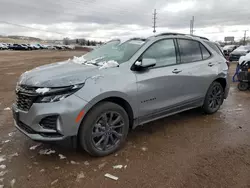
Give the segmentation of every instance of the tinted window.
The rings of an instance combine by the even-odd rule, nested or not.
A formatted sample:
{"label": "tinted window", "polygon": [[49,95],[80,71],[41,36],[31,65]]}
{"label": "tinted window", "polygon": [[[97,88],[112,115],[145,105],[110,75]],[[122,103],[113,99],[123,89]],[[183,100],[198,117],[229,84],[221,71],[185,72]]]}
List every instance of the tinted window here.
{"label": "tinted window", "polygon": [[204,46],[205,45],[200,44],[201,49],[202,53],[203,60],[204,59],[206,59],[210,57],[210,53],[208,51]]}
{"label": "tinted window", "polygon": [[180,49],[181,61],[183,63],[187,63],[202,60],[202,56],[199,44],[199,42],[191,40],[178,39],[179,49]]}
{"label": "tinted window", "polygon": [[222,55],[224,57],[223,53],[222,52],[217,45],[211,42],[205,41],[206,45],[207,44],[220,55]]}
{"label": "tinted window", "polygon": [[155,43],[149,47],[143,55],[143,58],[151,58],[156,60],[156,66],[163,66],[176,64],[176,54],[174,42],[172,39],[165,39],[167,40],[162,40]]}

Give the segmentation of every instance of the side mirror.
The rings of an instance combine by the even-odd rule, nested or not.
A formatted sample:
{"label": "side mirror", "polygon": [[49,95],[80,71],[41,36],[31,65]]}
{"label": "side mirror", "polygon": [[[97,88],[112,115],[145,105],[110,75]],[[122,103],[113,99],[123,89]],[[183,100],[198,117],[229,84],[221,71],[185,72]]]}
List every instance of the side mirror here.
{"label": "side mirror", "polygon": [[145,58],[140,61],[137,61],[135,64],[135,66],[139,68],[140,70],[142,68],[143,69],[155,66],[156,64],[156,60],[155,59]]}

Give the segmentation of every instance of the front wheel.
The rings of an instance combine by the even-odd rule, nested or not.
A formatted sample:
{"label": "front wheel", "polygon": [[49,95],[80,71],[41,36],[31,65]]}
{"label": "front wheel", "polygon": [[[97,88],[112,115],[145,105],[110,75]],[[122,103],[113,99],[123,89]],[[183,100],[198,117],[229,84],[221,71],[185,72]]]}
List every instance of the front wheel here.
{"label": "front wheel", "polygon": [[245,82],[240,82],[238,85],[238,89],[241,91],[245,91],[249,88],[249,84]]}
{"label": "front wheel", "polygon": [[224,93],[224,91],[220,83],[218,82],[213,82],[210,86],[208,90],[205,98],[204,103],[202,107],[205,113],[210,114],[212,114],[218,111],[223,102],[224,98],[223,99]]}
{"label": "front wheel", "polygon": [[108,155],[116,151],[121,148],[125,141],[126,140],[129,128],[129,119],[127,114],[125,110],[120,106],[114,103],[110,102],[101,102],[94,107],[90,111],[85,118],[82,123],[78,134],[79,142],[80,146],[87,151],[90,155],[99,157]]}

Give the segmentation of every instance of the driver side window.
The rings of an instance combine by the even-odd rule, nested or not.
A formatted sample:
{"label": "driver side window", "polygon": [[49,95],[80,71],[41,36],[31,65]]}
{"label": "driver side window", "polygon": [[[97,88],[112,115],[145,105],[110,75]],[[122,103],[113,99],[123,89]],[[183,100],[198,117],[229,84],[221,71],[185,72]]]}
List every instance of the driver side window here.
{"label": "driver side window", "polygon": [[173,39],[165,39],[160,41],[159,41],[150,46],[144,53],[142,57],[143,59],[146,58],[154,59],[156,60],[156,64],[155,67],[173,65],[177,63],[176,59],[176,55],[175,46]]}

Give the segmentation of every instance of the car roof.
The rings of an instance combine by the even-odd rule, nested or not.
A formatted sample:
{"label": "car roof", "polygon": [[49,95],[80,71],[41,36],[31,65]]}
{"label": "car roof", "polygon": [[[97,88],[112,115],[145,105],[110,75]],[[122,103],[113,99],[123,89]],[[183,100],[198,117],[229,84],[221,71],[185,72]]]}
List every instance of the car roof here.
{"label": "car roof", "polygon": [[166,33],[162,33],[149,37],[150,39],[152,38],[165,37],[169,37],[169,38],[173,37],[184,38],[191,39],[200,40],[204,40],[209,41],[209,39],[205,37],[195,35],[191,35],[182,33],[168,32],[164,32]]}

